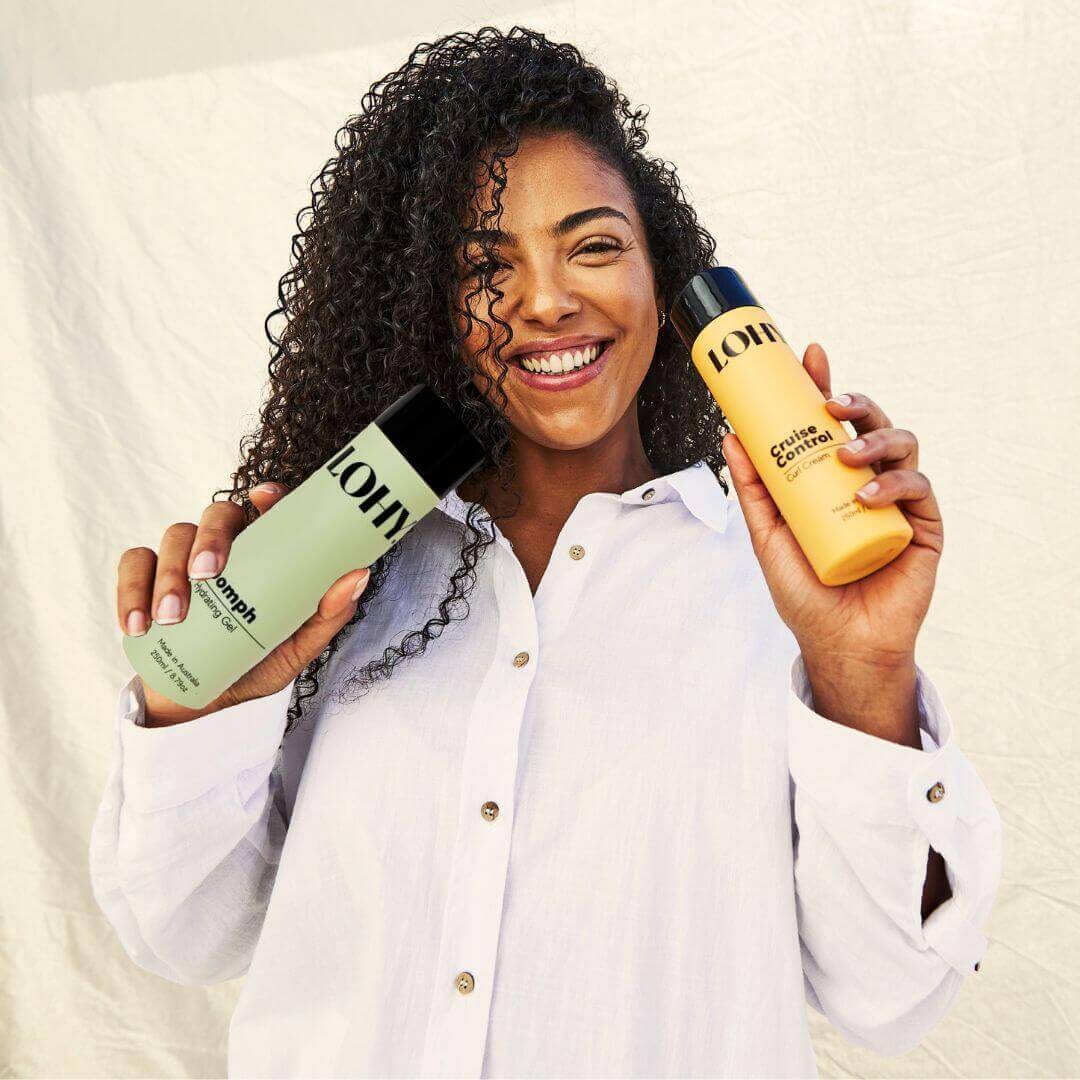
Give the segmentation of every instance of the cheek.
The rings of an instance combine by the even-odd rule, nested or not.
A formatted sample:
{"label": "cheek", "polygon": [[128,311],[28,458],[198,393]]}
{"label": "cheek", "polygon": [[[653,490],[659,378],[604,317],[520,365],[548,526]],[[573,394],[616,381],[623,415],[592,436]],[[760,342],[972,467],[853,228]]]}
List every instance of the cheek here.
{"label": "cheek", "polygon": [[596,306],[604,312],[612,324],[618,326],[624,334],[637,333],[649,329],[656,311],[653,279],[648,267],[633,263],[609,270],[592,294]]}

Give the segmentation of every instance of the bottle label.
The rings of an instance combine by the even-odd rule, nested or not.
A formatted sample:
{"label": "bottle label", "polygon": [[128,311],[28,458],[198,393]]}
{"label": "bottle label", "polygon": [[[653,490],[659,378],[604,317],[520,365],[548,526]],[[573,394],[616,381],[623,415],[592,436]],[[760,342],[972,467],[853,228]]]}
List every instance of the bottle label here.
{"label": "bottle label", "polygon": [[862,570],[858,560],[865,550],[868,566],[876,559],[894,555],[911,536],[911,527],[896,506],[870,508],[855,498],[855,491],[876,475],[869,466],[848,465],[836,452],[852,438],[839,419],[830,414],[821,391],[764,309],[746,305],[726,312],[711,321],[695,339],[691,352],[693,362],[738,437],[787,524],[820,578],[828,584],[840,583],[833,578]]}
{"label": "bottle label", "polygon": [[[809,470],[824,463],[849,438],[840,421],[827,412],[822,394],[766,311],[756,307],[742,307],[723,314],[707,326],[694,344],[692,359],[774,497]],[[854,481],[855,470],[847,467]]]}
{"label": "bottle label", "polygon": [[124,650],[136,671],[151,687],[178,703],[195,709],[209,703],[291,634],[314,613],[323,594],[336,579],[351,570],[370,566],[438,504],[439,498],[375,423],[371,423],[302,483],[236,536],[221,574],[212,579],[192,580],[188,613],[182,622],[164,626],[154,623],[143,637],[124,636]]}
{"label": "bottle label", "polygon": [[341,491],[350,498],[356,500],[356,510],[370,516],[371,525],[389,542],[396,542],[418,520],[400,498],[393,496],[390,487],[379,476],[374,463],[365,459],[364,448],[354,441],[323,467],[337,480]]}

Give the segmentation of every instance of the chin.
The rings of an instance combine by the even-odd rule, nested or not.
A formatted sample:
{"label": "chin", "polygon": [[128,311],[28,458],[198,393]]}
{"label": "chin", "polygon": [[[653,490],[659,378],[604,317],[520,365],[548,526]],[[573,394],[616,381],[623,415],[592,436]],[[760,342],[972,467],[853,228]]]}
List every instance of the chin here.
{"label": "chin", "polygon": [[577,423],[570,421],[562,425],[555,419],[539,427],[533,425],[531,430],[526,429],[522,432],[535,443],[550,449],[567,452],[583,450],[597,443],[610,431],[615,421],[607,425],[600,423],[593,416],[588,424]]}

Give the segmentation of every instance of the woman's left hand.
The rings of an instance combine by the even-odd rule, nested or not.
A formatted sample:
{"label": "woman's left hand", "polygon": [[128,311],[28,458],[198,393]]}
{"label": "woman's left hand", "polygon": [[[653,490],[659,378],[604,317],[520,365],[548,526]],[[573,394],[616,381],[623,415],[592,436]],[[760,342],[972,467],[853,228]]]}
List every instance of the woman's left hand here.
{"label": "woman's left hand", "polygon": [[[918,443],[912,431],[894,428],[882,408],[865,394],[853,393],[851,404],[826,403],[830,415],[850,422],[866,445],[854,452],[846,444],[837,451],[840,462],[872,466],[879,490],[858,500],[871,508],[896,503],[914,529],[913,539],[899,556],[864,578],[841,586],[824,586],[817,577],[735,433],[724,437],[723,449],[757,556],[778,613],[793,633],[803,654],[819,660],[856,661],[886,668],[912,664],[916,636],[929,607],[943,545],[943,525],[937,501],[927,477],[918,470]],[[827,398],[832,395],[829,365],[824,349],[815,342],[808,346],[801,363]],[[853,471],[853,495],[857,486]]]}

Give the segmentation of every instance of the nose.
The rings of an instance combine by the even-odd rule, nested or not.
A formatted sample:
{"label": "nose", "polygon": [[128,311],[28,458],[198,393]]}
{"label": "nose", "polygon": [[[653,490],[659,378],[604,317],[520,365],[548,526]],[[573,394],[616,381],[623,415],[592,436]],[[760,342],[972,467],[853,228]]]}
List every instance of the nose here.
{"label": "nose", "polygon": [[581,300],[569,286],[565,276],[558,268],[534,268],[518,274],[517,312],[524,321],[545,325],[555,325],[567,316],[581,312]]}

